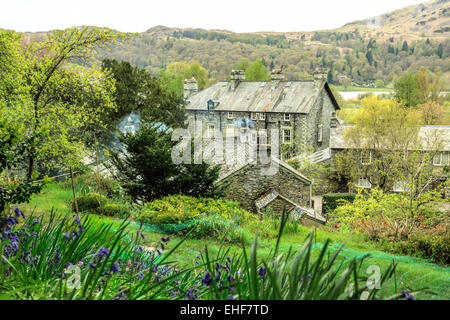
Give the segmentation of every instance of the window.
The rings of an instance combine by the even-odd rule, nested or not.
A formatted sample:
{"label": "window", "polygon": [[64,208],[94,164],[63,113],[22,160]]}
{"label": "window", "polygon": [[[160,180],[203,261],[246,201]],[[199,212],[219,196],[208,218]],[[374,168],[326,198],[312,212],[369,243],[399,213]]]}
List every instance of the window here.
{"label": "window", "polygon": [[227,117],[229,119],[233,119],[233,112],[228,112]]}
{"label": "window", "polygon": [[369,180],[367,179],[369,178],[364,177],[360,177],[358,180],[358,186],[362,188],[371,188],[372,186]]}
{"label": "window", "polygon": [[214,124],[207,124],[207,126],[206,137],[210,138],[214,136],[214,132],[215,126]]}
{"label": "window", "polygon": [[323,138],[323,125],[321,124],[319,124],[318,129],[318,142],[322,142]]}
{"label": "window", "polygon": [[267,130],[263,129],[261,129],[260,131],[259,129],[259,134],[258,141],[259,139],[258,143],[264,145],[266,145],[268,143],[267,134]]}
{"label": "window", "polygon": [[403,181],[396,181],[393,186],[393,191],[396,192],[404,192],[406,188],[406,183]]}
{"label": "window", "polygon": [[225,135],[228,137],[236,136],[237,135],[237,131],[235,126],[233,125],[227,125],[225,129]]}
{"label": "window", "polygon": [[361,152],[360,161],[361,164],[363,165],[367,165],[371,164],[372,158],[372,153],[371,151],[367,152],[363,152],[365,151]]}
{"label": "window", "polygon": [[252,143],[256,143],[257,141],[257,132],[253,130],[252,132],[251,130],[251,141]]}
{"label": "window", "polygon": [[291,144],[292,138],[292,130],[290,128],[286,128],[282,130],[283,134],[283,143],[286,144]]}
{"label": "window", "polygon": [[251,120],[257,120],[257,114],[255,113],[251,113]]}
{"label": "window", "polygon": [[265,113],[259,113],[259,119],[261,120],[265,120],[266,118],[266,117]]}
{"label": "window", "polygon": [[284,121],[290,121],[290,114],[284,114]]}
{"label": "window", "polygon": [[445,164],[446,161],[444,153],[438,152],[433,158],[433,165],[438,166],[446,165]]}

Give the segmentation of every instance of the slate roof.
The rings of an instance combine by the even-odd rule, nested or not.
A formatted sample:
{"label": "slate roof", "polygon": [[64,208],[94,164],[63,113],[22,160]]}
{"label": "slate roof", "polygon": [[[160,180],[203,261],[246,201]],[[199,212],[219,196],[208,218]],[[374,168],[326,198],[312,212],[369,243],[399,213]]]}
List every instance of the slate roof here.
{"label": "slate roof", "polygon": [[231,82],[219,82],[201,91],[187,99],[186,110],[208,110],[207,103],[210,99],[215,102],[215,110],[220,111],[236,111],[278,113],[300,113],[305,114],[309,113],[320,94],[323,89],[328,93],[336,108],[340,109],[327,83],[323,81],[322,85],[317,86],[314,81],[269,81],[265,82],[255,81],[243,81],[238,84],[237,88],[233,90]]}
{"label": "slate roof", "polygon": [[[429,150],[429,145],[438,138],[438,139],[442,139],[442,143],[441,147],[439,151],[450,151],[450,126],[446,125],[437,125],[435,126],[424,126],[420,127],[418,135],[419,140],[425,150]],[[344,138],[345,134],[345,129],[352,126],[348,125],[340,126],[336,128],[332,128],[330,134],[330,149],[347,149],[352,148],[346,142]],[[411,149],[413,149],[417,146],[411,146]]]}
{"label": "slate roof", "polygon": [[282,195],[276,190],[272,190],[272,191],[256,201],[256,205],[259,211],[264,208],[276,199],[280,198],[288,202],[294,206],[294,209],[290,212],[297,214],[299,219],[303,216],[316,221],[323,224],[327,222],[325,218],[314,210],[315,209],[303,207],[294,201]]}

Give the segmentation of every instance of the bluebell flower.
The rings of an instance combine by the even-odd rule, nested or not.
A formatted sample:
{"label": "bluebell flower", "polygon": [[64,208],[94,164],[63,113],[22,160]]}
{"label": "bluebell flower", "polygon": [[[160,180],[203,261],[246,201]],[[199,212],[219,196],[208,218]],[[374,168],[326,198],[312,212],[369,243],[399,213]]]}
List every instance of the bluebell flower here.
{"label": "bluebell flower", "polygon": [[261,279],[264,279],[266,274],[266,268],[263,266],[262,266],[258,269],[258,273]]}
{"label": "bluebell flower", "polygon": [[111,269],[114,274],[118,272],[119,271],[119,267],[118,267],[117,263],[114,263],[111,267]]}
{"label": "bluebell flower", "polygon": [[202,279],[202,283],[206,285],[206,286],[210,286],[212,282],[211,274],[208,271]]}
{"label": "bluebell flower", "polygon": [[16,217],[18,218],[22,216],[24,220],[25,218],[26,220],[26,218],[24,214],[20,209],[16,207],[15,209]]}

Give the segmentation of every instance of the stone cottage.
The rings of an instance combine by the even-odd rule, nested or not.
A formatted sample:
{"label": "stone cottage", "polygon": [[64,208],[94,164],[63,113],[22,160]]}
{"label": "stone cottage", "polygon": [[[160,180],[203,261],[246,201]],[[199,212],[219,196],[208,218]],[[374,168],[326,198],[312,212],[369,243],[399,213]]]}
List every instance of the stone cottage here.
{"label": "stone cottage", "polygon": [[[255,161],[251,161],[227,171],[218,178],[217,185],[223,188],[226,194],[226,198],[239,202],[242,207],[251,212],[259,214],[264,214],[269,211],[280,214],[284,210],[291,215],[301,220],[303,224],[322,224],[326,223],[326,219],[310,208],[311,198],[311,180],[284,162],[275,157],[271,157],[270,164],[262,164]],[[275,174],[266,174],[269,166],[278,168]]]}
{"label": "stone cottage", "polygon": [[272,72],[270,81],[246,81],[244,71],[234,70],[231,75],[229,82],[219,82],[199,92],[196,79],[187,79],[184,85],[185,109],[187,114],[190,132],[194,131],[194,123],[201,121],[204,135],[208,135],[216,129],[225,135],[235,134],[237,130],[249,132],[250,140],[255,143],[271,145],[272,141],[269,134],[264,140],[258,132],[269,132],[273,129],[278,130],[279,146],[282,151],[281,158],[288,158],[292,155],[301,153],[308,148],[317,151],[329,148],[330,140],[330,129],[338,125],[336,113],[339,107],[326,80],[326,71],[317,71],[314,75],[314,80],[294,81],[286,81],[280,70]]}

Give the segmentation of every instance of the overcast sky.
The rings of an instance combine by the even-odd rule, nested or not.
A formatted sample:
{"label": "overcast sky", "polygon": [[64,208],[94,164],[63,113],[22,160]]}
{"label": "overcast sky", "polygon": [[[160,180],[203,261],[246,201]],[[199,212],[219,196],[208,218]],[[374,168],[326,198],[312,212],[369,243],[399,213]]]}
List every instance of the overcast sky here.
{"label": "overcast sky", "polygon": [[11,29],[18,31],[44,31],[82,25],[91,25],[107,27],[126,32],[142,32],[153,26],[162,25],[173,27],[192,27],[210,29],[225,29],[237,32],[270,31],[306,31],[336,28],[341,26],[348,22],[368,18],[413,4],[426,2],[414,0],[257,0],[113,0],[0,0],[0,28]]}

